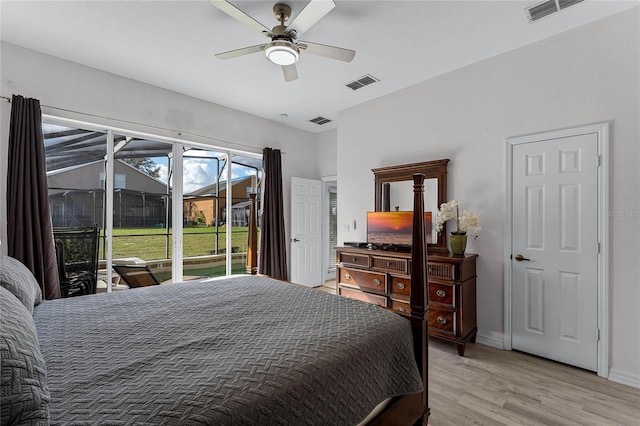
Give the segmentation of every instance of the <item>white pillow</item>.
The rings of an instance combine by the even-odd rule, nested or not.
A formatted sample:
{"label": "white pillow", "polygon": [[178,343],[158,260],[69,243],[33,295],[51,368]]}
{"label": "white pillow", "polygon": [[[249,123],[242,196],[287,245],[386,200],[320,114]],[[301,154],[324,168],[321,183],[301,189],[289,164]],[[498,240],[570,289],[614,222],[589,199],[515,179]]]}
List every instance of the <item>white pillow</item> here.
{"label": "white pillow", "polygon": [[46,365],[40,349],[36,329],[32,316],[18,299],[11,292],[0,286],[0,349],[1,367],[0,404],[0,416],[3,425],[26,425],[49,424],[49,411],[50,393],[47,386],[46,377]]}
{"label": "white pillow", "polygon": [[33,312],[33,307],[42,302],[42,293],[39,284],[29,269],[18,260],[8,256],[0,256],[0,285],[10,291],[16,298],[22,302],[31,315]]}

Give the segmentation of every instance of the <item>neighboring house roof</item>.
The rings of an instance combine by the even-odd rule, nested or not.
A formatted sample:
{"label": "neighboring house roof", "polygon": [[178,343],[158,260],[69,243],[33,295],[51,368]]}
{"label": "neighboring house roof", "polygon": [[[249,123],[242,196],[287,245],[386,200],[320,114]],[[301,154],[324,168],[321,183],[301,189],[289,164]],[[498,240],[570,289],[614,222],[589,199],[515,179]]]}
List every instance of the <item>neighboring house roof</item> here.
{"label": "neighboring house roof", "polygon": [[[91,190],[99,187],[100,180],[104,178],[104,160],[100,160],[78,165],[71,166],[49,172],[47,174],[48,183],[50,188],[64,188],[78,190]],[[129,176],[126,189],[141,192],[166,193],[167,184],[149,175],[143,171],[117,158],[116,173],[123,173]]]}
{"label": "neighboring house roof", "polygon": [[47,177],[61,174],[69,172],[86,167],[92,166],[92,165],[100,163],[104,163],[104,160],[98,160],[96,161],[80,164],[75,165],[62,168],[51,171],[46,172]]}
{"label": "neighboring house roof", "polygon": [[[212,196],[217,194],[217,190],[218,184],[214,183],[215,184],[208,185],[186,194],[183,196]],[[252,176],[243,176],[231,179],[232,186],[236,185],[247,180],[251,180]],[[226,180],[219,182],[220,190],[221,193],[226,191]]]}
{"label": "neighboring house roof", "polygon": [[242,201],[232,205],[233,210],[234,209],[245,208],[251,207],[250,206],[252,202],[251,200],[245,200],[247,201]]}
{"label": "neighboring house roof", "polygon": [[152,179],[166,187],[167,183],[157,178],[150,175],[126,162],[120,159],[116,159],[116,161],[117,161],[133,170],[133,171],[141,174],[150,179]]}

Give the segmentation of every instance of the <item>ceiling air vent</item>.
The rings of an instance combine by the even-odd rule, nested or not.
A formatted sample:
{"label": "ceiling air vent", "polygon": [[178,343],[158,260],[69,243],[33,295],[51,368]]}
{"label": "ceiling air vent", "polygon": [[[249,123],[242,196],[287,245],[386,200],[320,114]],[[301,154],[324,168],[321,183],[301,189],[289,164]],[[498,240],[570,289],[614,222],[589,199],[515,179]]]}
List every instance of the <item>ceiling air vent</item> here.
{"label": "ceiling air vent", "polygon": [[309,120],[311,122],[319,125],[323,125],[332,121],[332,120],[326,118],[321,116],[316,117],[316,118]]}
{"label": "ceiling air vent", "polygon": [[584,0],[560,0],[558,1],[560,10],[562,10],[568,7],[582,2]]}
{"label": "ceiling air vent", "polygon": [[525,9],[526,14],[529,21],[533,22],[557,12],[573,5],[583,2],[585,0],[548,0],[534,5]]}
{"label": "ceiling air vent", "polygon": [[380,80],[368,74],[358,79],[346,84],[346,86],[352,89],[352,90],[356,90],[371,84],[379,81]]}

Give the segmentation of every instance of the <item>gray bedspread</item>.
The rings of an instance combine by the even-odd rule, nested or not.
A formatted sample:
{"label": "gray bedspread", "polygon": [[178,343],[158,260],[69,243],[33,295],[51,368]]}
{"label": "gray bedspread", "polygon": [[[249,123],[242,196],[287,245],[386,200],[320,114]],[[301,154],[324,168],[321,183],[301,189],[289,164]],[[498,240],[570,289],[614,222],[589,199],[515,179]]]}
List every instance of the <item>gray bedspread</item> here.
{"label": "gray bedspread", "polygon": [[34,314],[41,349],[46,361],[51,399],[51,424],[139,425],[176,424],[183,425],[290,424],[352,425],[363,419],[378,403],[389,397],[421,391],[421,383],[414,360],[409,322],[400,316],[368,304],[261,277],[238,276],[222,280],[181,283],[45,302],[35,307]]}

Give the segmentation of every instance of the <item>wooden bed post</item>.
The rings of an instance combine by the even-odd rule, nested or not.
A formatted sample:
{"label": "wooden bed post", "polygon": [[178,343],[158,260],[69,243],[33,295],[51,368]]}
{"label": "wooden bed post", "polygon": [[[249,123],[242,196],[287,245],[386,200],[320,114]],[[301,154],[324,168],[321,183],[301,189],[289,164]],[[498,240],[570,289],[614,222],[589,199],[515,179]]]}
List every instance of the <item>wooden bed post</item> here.
{"label": "wooden bed post", "polygon": [[256,199],[256,193],[250,193],[250,214],[249,221],[248,240],[246,266],[246,273],[252,275],[256,275],[257,271],[257,222]]}
{"label": "wooden bed post", "polygon": [[414,355],[423,386],[423,392],[414,394],[409,394],[396,398],[380,413],[367,424],[371,426],[407,425],[420,426],[427,426],[430,413],[428,404],[428,310],[427,273],[427,257],[424,208],[424,174],[418,173],[412,175],[414,183],[414,204],[413,217],[411,267],[410,317],[408,319],[411,325],[414,348]]}
{"label": "wooden bed post", "polygon": [[416,362],[423,382],[422,403],[423,417],[416,424],[427,425],[430,412],[427,399],[428,395],[428,317],[427,313],[428,307],[427,276],[426,270],[427,266],[427,258],[424,209],[424,174],[413,174],[414,188],[413,233],[412,239],[411,294],[410,298],[411,322]]}

